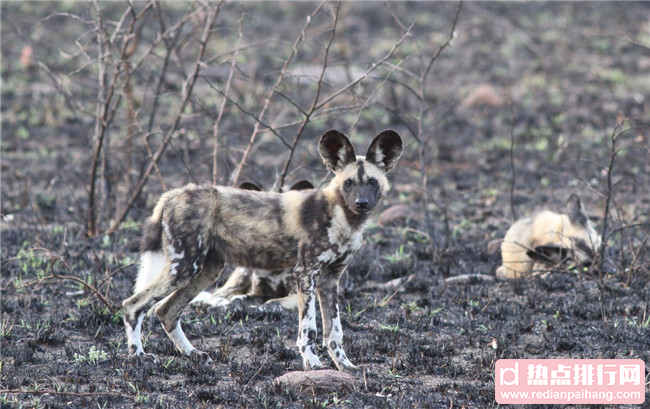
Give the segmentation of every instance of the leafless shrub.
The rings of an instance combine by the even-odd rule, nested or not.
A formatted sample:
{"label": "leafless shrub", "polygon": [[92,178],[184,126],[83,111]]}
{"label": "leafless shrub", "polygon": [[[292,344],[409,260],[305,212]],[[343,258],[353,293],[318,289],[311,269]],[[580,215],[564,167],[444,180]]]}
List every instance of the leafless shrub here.
{"label": "leafless shrub", "polygon": [[[235,184],[245,179],[279,190],[291,178],[321,179],[326,175],[311,168],[318,163],[314,140],[327,128],[345,129],[349,134],[374,132],[384,127],[395,127],[406,137],[407,153],[401,173],[412,172],[419,180],[406,191],[422,209],[420,230],[426,233],[434,260],[447,253],[455,232],[450,223],[450,205],[456,201],[431,188],[430,178],[439,166],[436,160],[443,154],[446,135],[440,135],[436,128],[450,111],[455,116],[455,100],[442,101],[433,82],[436,63],[453,43],[463,9],[463,3],[445,5],[445,25],[426,26],[403,11],[401,2],[374,7],[372,11],[392,23],[373,49],[356,56],[353,41],[355,25],[371,24],[357,19],[350,3],[296,3],[291,9],[297,16],[291,26],[273,27],[273,35],[268,35],[275,10],[262,4],[196,2],[192,3],[149,2],[106,3],[94,1],[73,11],[54,13],[41,21],[43,25],[53,18],[70,22],[80,27],[75,43],[60,47],[66,64],[57,64],[55,59],[37,59],[28,53],[21,55],[21,64],[40,70],[57,91],[68,110],[91,126],[83,164],[85,190],[82,198],[74,188],[68,187],[82,213],[88,237],[115,231],[128,216],[139,220],[161,191],[189,182],[223,184]],[[606,240],[600,254],[614,250],[621,271],[631,272],[647,264],[647,219],[629,215],[629,207],[617,201],[618,186],[636,183],[630,174],[621,179],[620,154],[641,147],[623,141],[631,140],[633,131],[615,130],[623,136],[612,137],[608,164],[601,151],[591,164],[602,169],[603,230]],[[525,187],[526,172],[521,166],[521,179],[513,170],[528,141],[521,130],[520,104],[510,110],[510,212],[515,216],[515,181]],[[585,175],[574,177],[585,187],[592,186]],[[538,56],[534,41],[524,41],[526,47]],[[261,11],[269,15],[260,20]]]}
{"label": "leafless shrub", "polygon": [[[424,216],[428,221],[426,185],[427,181],[427,150],[433,142],[431,129],[435,124],[428,80],[436,58],[451,44],[461,8],[460,2],[454,14],[446,41],[432,47],[411,36],[414,23],[399,22],[401,29],[383,53],[375,53],[374,60],[347,58],[345,41],[338,32],[350,28],[344,24],[349,4],[323,2],[313,5],[303,25],[295,30],[293,43],[289,45],[269,39],[249,38],[247,28],[250,24],[245,5],[201,2],[180,5],[151,0],[145,3],[110,4],[93,1],[88,7],[88,16],[71,13],[57,13],[55,17],[71,19],[92,27],[92,32],[76,40],[83,64],[65,75],[84,78],[94,89],[94,111],[87,109],[90,91],[62,89],[72,107],[81,107],[94,123],[87,189],[86,232],[90,237],[115,231],[135,207],[145,206],[143,192],[153,172],[163,190],[179,184],[177,172],[173,182],[158,165],[171,146],[183,181],[237,184],[244,177],[255,177],[255,167],[267,175],[275,173],[272,183],[278,191],[293,173],[305,173],[309,168],[293,166],[295,155],[313,155],[313,148],[303,142],[330,127],[373,129],[401,123],[418,143],[422,191],[425,197]],[[418,115],[412,116],[403,110],[384,88],[388,84],[414,89],[419,102]],[[377,123],[367,112],[390,111],[391,117]],[[274,160],[254,155],[263,145]],[[399,51],[406,42],[417,51],[417,55]],[[54,78],[59,74],[43,64],[43,68]],[[203,164],[210,162],[209,177]]]}
{"label": "leafless shrub", "polygon": [[[611,267],[606,264],[615,264],[616,270],[619,274],[624,274],[626,285],[631,285],[633,278],[637,272],[648,269],[648,239],[650,235],[650,222],[647,215],[629,214],[617,199],[617,187],[627,183],[633,185],[638,183],[632,174],[623,175],[619,173],[617,157],[631,150],[638,150],[650,158],[650,148],[638,142],[642,132],[647,132],[649,125],[636,120],[621,119],[614,127],[609,139],[610,151],[607,165],[602,170],[605,179],[601,193],[605,200],[601,230],[602,241],[595,262],[600,272],[613,272]],[[607,252],[610,241],[617,247],[616,256],[608,258]]]}
{"label": "leafless shrub", "polygon": [[[395,80],[395,85],[400,86],[416,95],[417,105],[414,109],[415,114],[408,112],[403,112],[400,108],[400,104],[395,101],[393,108],[389,109],[397,121],[402,122],[418,145],[418,156],[420,179],[420,187],[422,195],[422,209],[429,236],[434,237],[430,215],[429,202],[435,199],[430,196],[428,186],[429,163],[436,148],[434,128],[440,119],[451,106],[445,107],[441,113],[436,111],[431,101],[429,80],[434,64],[444,50],[449,47],[456,35],[456,27],[462,7],[462,1],[460,0],[454,13],[445,40],[436,46],[432,47],[427,42],[414,39],[414,46],[417,52],[409,58],[415,61],[411,64],[406,64],[398,69],[400,77]],[[449,227],[446,227],[444,246],[442,252],[446,250],[449,244]],[[405,24],[396,13],[392,13],[393,17],[402,28]],[[444,205],[437,204],[445,213]],[[431,245],[435,245],[432,240]]]}

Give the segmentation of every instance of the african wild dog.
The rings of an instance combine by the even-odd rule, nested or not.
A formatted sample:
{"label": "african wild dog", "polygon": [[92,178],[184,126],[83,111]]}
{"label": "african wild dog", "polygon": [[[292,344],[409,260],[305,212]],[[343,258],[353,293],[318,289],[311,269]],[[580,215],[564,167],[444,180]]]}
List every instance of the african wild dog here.
{"label": "african wild dog", "polygon": [[[246,304],[262,300],[286,308],[297,308],[298,304],[295,283],[291,268],[280,270],[254,269],[246,267],[237,267],[233,271],[224,285],[211,291],[205,290],[198,294],[190,303],[200,303],[215,306],[227,306],[234,300],[239,300]],[[134,288],[134,293],[140,292],[156,278],[165,266],[161,263],[155,268],[140,269]],[[313,184],[305,179],[293,184],[289,190],[299,190],[314,189]],[[239,185],[240,189],[256,191],[263,191],[260,187],[250,182],[245,182]],[[288,294],[291,289],[295,294]]]}
{"label": "african wild dog", "polygon": [[[252,305],[262,303],[266,306],[276,305],[288,309],[298,308],[298,302],[296,286],[296,281],[293,276],[291,268],[278,270],[256,269],[245,267],[237,267],[231,273],[227,281],[221,286],[211,291],[204,290],[190,303],[207,304],[213,306],[228,306],[235,300],[246,305]],[[313,184],[306,180],[302,180],[291,186],[289,190],[303,190],[314,189]],[[239,187],[246,190],[263,191],[259,186],[249,182],[244,182]]]}
{"label": "african wild dog", "polygon": [[326,166],[336,174],[325,188],[282,193],[258,192],[219,186],[200,187],[193,184],[164,193],[144,227],[140,273],[145,275],[148,269],[164,266],[154,280],[123,302],[125,328],[130,354],[144,355],[141,337],[142,321],[148,309],[161,300],[155,311],[168,335],[182,354],[209,360],[207,354],[198,351],[190,344],[180,325],[180,316],[185,306],[202,290],[215,281],[226,263],[233,265],[278,270],[292,267],[297,284],[299,304],[299,323],[297,343],[306,369],[320,368],[322,364],[316,352],[316,295],[319,301],[323,326],[323,344],[339,370],[356,368],[348,359],[342,347],[342,331],[337,300],[338,279],[362,243],[362,234],[371,212],[390,187],[385,174],[395,166],[402,152],[402,140],[395,131],[386,130],[375,137],[365,156],[356,156],[349,140],[343,133],[332,130],[322,135],[319,142],[319,152]]}
{"label": "african wild dog", "polygon": [[498,278],[509,279],[528,276],[534,271],[546,271],[570,259],[577,266],[587,266],[591,265],[601,244],[601,238],[596,232],[586,216],[579,197],[575,195],[571,195],[567,202],[566,207],[567,214],[560,214],[546,210],[539,213],[535,216],[518,220],[509,228],[501,245],[502,265],[497,269],[496,274]]}

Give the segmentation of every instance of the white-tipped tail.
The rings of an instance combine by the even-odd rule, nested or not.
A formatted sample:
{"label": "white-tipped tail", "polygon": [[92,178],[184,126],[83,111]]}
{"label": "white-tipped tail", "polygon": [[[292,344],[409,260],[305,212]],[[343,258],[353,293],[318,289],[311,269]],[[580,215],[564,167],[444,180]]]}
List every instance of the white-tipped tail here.
{"label": "white-tipped tail", "polygon": [[165,266],[166,260],[164,253],[161,251],[147,251],[140,256],[139,270],[134,288],[134,294],[142,291],[161,273]]}

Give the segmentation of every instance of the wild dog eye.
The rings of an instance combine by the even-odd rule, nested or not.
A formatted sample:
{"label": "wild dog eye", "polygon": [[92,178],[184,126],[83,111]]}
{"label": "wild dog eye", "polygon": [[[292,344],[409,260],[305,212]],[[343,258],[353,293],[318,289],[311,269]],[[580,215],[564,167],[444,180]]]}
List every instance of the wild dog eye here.
{"label": "wild dog eye", "polygon": [[372,177],[370,179],[369,177],[368,183],[371,185],[376,185],[378,182],[376,178]]}
{"label": "wild dog eye", "polygon": [[352,186],[354,182],[351,178],[345,180],[344,185],[347,189],[348,188]]}

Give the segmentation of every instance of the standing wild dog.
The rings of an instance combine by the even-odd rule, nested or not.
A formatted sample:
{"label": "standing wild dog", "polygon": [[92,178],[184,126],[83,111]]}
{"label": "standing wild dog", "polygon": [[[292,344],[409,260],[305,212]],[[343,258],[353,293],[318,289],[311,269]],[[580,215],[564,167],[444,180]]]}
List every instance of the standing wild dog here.
{"label": "standing wild dog", "polygon": [[[296,281],[293,277],[292,268],[280,270],[255,269],[246,267],[238,267],[233,270],[225,284],[211,291],[203,290],[190,303],[205,304],[213,306],[228,306],[234,299],[243,300],[245,304],[262,301],[266,301],[269,305],[276,304],[284,308],[290,309],[298,307],[296,288]],[[138,293],[151,283],[160,273],[164,267],[162,263],[155,268],[141,269],[134,287],[134,293]],[[314,189],[313,184],[306,180],[302,180],[291,186],[289,190],[299,190]],[[261,187],[249,182],[245,182],[239,185],[240,189],[256,191],[262,191]],[[294,293],[289,294],[290,290]]]}
{"label": "standing wild dog", "polygon": [[167,192],[162,196],[144,227],[140,273],[145,275],[150,268],[161,271],[154,280],[123,302],[125,328],[130,354],[143,355],[141,325],[147,310],[162,300],[154,309],[163,327],[179,351],[188,356],[210,359],[207,354],[197,351],[186,337],[180,325],[180,317],[183,309],[198,293],[216,280],[226,263],[233,265],[278,270],[292,267],[298,290],[299,310],[299,326],[297,344],[306,370],[323,366],[316,352],[316,295],[320,304],[323,332],[323,344],[339,370],[356,368],[348,359],[342,347],[342,331],[337,300],[338,280],[362,242],[362,234],[371,212],[390,186],[385,174],[395,166],[402,152],[402,140],[395,131],[387,130],[374,137],[365,157],[357,157],[349,140],[344,134],[331,129],[320,138],[319,152],[326,166],[336,174],[325,188],[282,193],[258,192],[219,186],[200,187],[193,184]]}
{"label": "standing wild dog", "polygon": [[[237,300],[246,305],[260,303],[267,305],[276,305],[288,309],[298,308],[298,301],[296,289],[296,281],[293,276],[291,268],[279,270],[257,269],[245,267],[238,267],[233,270],[225,283],[221,286],[210,291],[204,290],[190,303],[205,304],[213,306],[226,306]],[[313,184],[306,180],[302,180],[291,186],[289,190],[303,190],[314,189]],[[253,183],[246,182],[238,186],[242,189],[258,191],[263,190]]]}
{"label": "standing wild dog", "polygon": [[601,244],[601,237],[596,233],[584,211],[579,196],[571,195],[566,204],[566,214],[560,214],[546,210],[539,213],[535,216],[518,220],[509,228],[501,245],[502,265],[497,269],[496,274],[498,278],[509,279],[530,275],[532,271],[545,271],[566,261],[570,260],[577,266],[586,266],[591,265]]}

